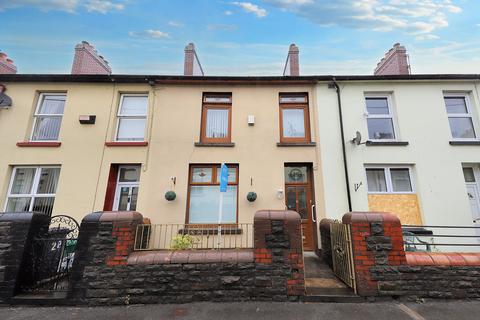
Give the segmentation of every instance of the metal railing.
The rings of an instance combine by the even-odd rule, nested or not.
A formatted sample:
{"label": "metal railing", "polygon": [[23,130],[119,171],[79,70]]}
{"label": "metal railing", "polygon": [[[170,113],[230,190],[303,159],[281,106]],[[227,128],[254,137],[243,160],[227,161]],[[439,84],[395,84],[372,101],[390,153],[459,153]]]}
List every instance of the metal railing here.
{"label": "metal railing", "polygon": [[356,284],[354,268],[351,232],[350,225],[338,221],[334,221],[330,226],[330,232],[332,252],[333,270],[335,275],[356,292]]}
{"label": "metal railing", "polygon": [[405,251],[424,251],[428,252],[435,251],[480,251],[480,227],[470,226],[434,226],[420,225],[402,225],[402,229]]}
{"label": "metal railing", "polygon": [[173,224],[142,224],[137,226],[134,248],[135,251],[150,250],[168,250],[191,249],[224,249],[253,248],[253,223],[239,223],[241,224],[217,225]]}

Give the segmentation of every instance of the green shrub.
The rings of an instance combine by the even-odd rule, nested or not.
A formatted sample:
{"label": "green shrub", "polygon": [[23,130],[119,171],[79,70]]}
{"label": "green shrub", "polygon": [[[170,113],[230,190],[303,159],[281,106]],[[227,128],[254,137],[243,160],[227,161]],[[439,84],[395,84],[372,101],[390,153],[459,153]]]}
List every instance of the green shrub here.
{"label": "green shrub", "polygon": [[194,238],[187,234],[183,235],[178,235],[176,236],[172,239],[171,248],[175,250],[180,250],[191,249],[195,243]]}

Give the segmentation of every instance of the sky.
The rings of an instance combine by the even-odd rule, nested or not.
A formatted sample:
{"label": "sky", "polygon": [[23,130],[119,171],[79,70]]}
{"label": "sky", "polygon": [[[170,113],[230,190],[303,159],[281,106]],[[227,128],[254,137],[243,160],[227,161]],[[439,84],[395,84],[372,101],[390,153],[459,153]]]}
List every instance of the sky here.
{"label": "sky", "polygon": [[372,74],[377,62],[394,43],[399,42],[406,47],[409,54],[413,73],[480,73],[480,0],[255,0],[243,1],[209,0],[0,0],[0,49],[15,61],[19,73],[70,73],[75,44],[85,40],[92,44],[109,62],[115,74],[183,74],[184,45],[194,41],[205,75],[282,75],[289,45],[294,42],[300,49],[300,75],[329,74]]}

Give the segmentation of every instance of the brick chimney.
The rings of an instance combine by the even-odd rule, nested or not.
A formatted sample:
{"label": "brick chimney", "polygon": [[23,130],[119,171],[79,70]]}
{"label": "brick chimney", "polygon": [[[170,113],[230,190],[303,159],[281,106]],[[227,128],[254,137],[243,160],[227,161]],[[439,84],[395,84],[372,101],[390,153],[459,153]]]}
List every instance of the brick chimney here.
{"label": "brick chimney", "polygon": [[9,59],[6,53],[2,52],[0,52],[0,74],[16,74],[17,72],[17,67],[13,64],[13,60]]}
{"label": "brick chimney", "polygon": [[396,43],[385,55],[377,65],[374,71],[374,75],[407,75],[411,73],[409,62],[409,58],[405,47],[400,45],[400,43]]}
{"label": "brick chimney", "polygon": [[86,41],[83,41],[75,46],[75,53],[71,74],[111,74],[112,70],[107,61],[100,55],[98,53],[95,48]]}
{"label": "brick chimney", "polygon": [[299,76],[299,49],[295,44],[291,44],[289,48],[289,51],[287,57],[286,63],[284,69],[283,75],[286,76]]}
{"label": "brick chimney", "polygon": [[193,43],[189,43],[185,48],[184,70],[184,75],[187,76],[203,76],[204,74],[203,70],[196,53],[194,44]]}

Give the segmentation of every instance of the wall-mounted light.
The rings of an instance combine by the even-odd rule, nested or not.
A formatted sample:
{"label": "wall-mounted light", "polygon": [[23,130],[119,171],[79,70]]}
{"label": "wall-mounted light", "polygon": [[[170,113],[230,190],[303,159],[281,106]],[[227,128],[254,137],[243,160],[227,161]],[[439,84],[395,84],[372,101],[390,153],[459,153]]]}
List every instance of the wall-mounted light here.
{"label": "wall-mounted light", "polygon": [[80,124],[95,124],[96,120],[96,115],[81,115],[80,114],[79,119]]}
{"label": "wall-mounted light", "polygon": [[278,189],[276,193],[277,198],[279,199],[283,199],[284,197],[284,190],[282,189]]}
{"label": "wall-mounted light", "polygon": [[248,119],[247,119],[249,127],[250,126],[254,126],[255,122],[255,116],[253,115],[248,115]]}

